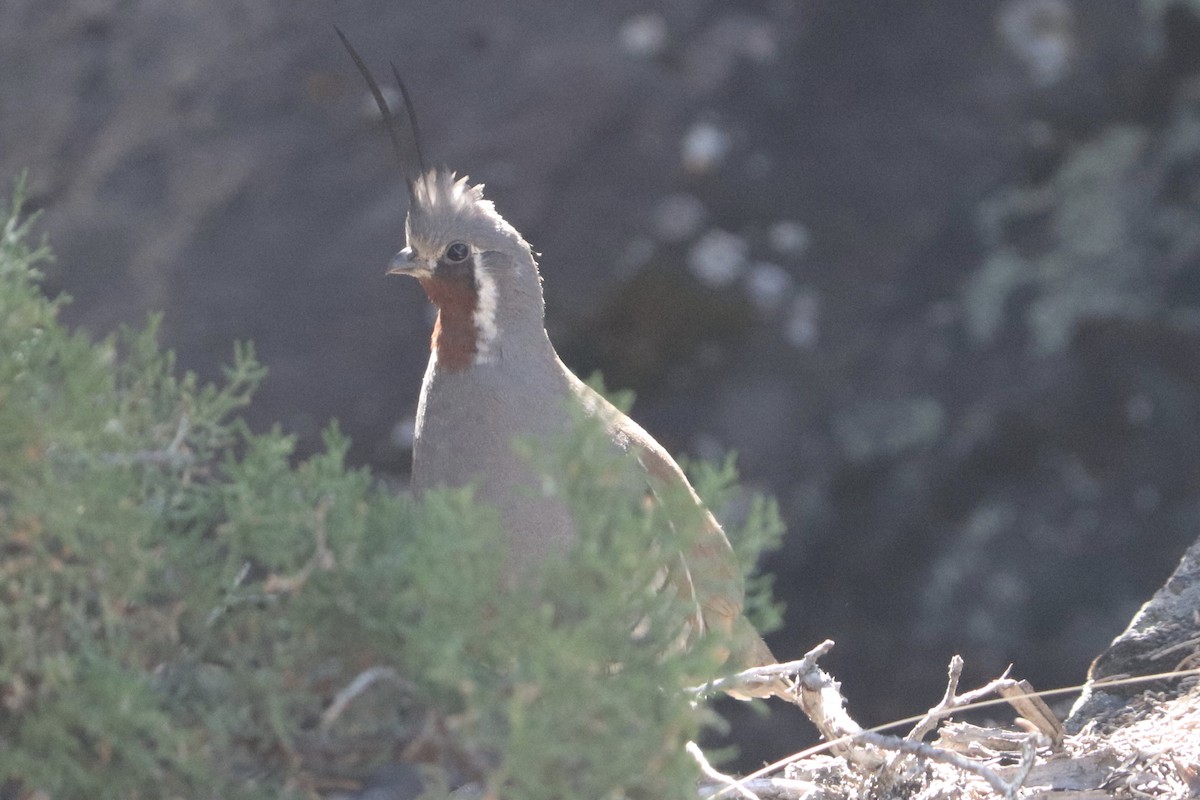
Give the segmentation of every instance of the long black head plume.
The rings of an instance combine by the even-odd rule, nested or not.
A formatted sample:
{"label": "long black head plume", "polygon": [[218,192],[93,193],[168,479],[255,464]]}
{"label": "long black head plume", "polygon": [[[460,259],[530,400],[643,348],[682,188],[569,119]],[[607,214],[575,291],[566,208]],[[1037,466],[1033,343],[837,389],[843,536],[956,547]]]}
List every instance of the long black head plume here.
{"label": "long black head plume", "polygon": [[400,91],[409,125],[407,138],[402,136],[396,119],[392,113],[378,85],[367,68],[363,60],[342,31],[335,25],[335,30],[365,81],[384,121],[403,175],[412,194],[414,184],[426,174],[426,168],[421,148],[420,137],[413,105],[410,95],[394,64],[391,64],[392,72]]}

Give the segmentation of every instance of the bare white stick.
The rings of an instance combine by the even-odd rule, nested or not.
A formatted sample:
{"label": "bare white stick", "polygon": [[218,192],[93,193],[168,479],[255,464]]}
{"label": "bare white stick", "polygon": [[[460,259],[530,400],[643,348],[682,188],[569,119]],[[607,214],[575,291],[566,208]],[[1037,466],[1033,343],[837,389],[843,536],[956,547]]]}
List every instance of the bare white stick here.
{"label": "bare white stick", "polygon": [[799,660],[753,668],[690,690],[702,696],[717,690],[748,685],[772,683],[783,677],[791,677],[793,686],[789,696],[783,697],[800,707],[826,739],[832,752],[867,770],[877,769],[884,762],[879,755],[857,745],[853,738],[863,730],[847,713],[839,685],[830,675],[819,668],[816,661],[834,646],[833,640],[825,640],[808,652]]}
{"label": "bare white stick", "polygon": [[1012,782],[1006,782],[995,772],[982,764],[950,751],[917,741],[865,731],[854,738],[882,749],[895,751],[948,764],[981,777],[998,792],[1006,798],[1011,798],[1024,781],[1033,765],[1035,753],[1032,737],[1023,744],[1023,756],[1022,763]]}
{"label": "bare white stick", "polygon": [[[806,781],[781,778],[755,778],[757,779],[734,781],[737,785],[753,792],[763,799],[772,798],[779,800],[799,800],[811,796],[821,796],[821,788],[816,784]],[[729,787],[710,785],[701,785],[699,794],[703,800],[712,800],[717,797],[718,793],[726,791]]]}
{"label": "bare white stick", "polygon": [[952,657],[948,670],[948,682],[945,694],[938,704],[928,711],[905,738],[912,741],[920,741],[936,727],[937,721],[949,714],[954,710],[976,701],[985,696],[996,693],[1000,686],[1010,681],[1008,677],[1011,664],[1000,677],[979,688],[961,695],[956,694],[964,665],[963,659],[957,654]]}
{"label": "bare white stick", "polygon": [[330,706],[322,713],[320,723],[321,729],[326,729],[332,725],[354,699],[363,693],[373,684],[380,681],[387,681],[404,690],[412,690],[411,686],[391,667],[371,667],[358,674],[350,683],[338,692]]}
{"label": "bare white stick", "polygon": [[805,654],[801,659],[792,661],[751,668],[723,678],[717,679],[707,683],[687,690],[703,697],[731,687],[771,683],[779,677],[797,677],[813,670],[818,659],[829,651],[834,645],[833,640],[826,640]]}
{"label": "bare white stick", "polygon": [[691,755],[705,775],[725,787],[731,788],[747,800],[762,800],[757,795],[736,779],[717,770],[713,767],[696,743],[692,741],[688,741],[685,746],[686,751]]}

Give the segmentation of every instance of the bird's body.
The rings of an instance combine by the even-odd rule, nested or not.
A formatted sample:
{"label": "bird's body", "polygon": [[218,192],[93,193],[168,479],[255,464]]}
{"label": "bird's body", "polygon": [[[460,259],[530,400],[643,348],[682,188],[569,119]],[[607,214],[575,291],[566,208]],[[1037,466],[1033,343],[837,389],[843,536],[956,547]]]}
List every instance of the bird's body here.
{"label": "bird's body", "polygon": [[697,539],[680,561],[672,584],[695,599],[695,634],[714,627],[732,634],[734,667],[749,667],[775,662],[768,648],[742,615],[742,576],[724,532],[699,499],[676,462],[645,430],[579,379],[560,360],[545,331],[541,280],[530,246],[483,197],[481,189],[445,171],[429,171],[416,181],[406,227],[408,245],[395,259],[390,273],[416,276],[438,310],[416,418],[412,483],[418,492],[440,486],[475,486],[478,498],[498,509],[507,538],[506,572],[514,576],[550,557],[564,554],[577,538],[575,523],[562,499],[540,491],[539,473],[513,447],[514,437],[549,444],[565,434],[580,412],[600,422],[614,448],[631,455],[629,488],[652,496],[681,488],[691,495],[690,519],[676,521],[697,526]]}
{"label": "bird's body", "polygon": [[[565,434],[571,421],[565,404],[571,387],[553,357],[539,356],[524,364],[479,364],[458,373],[441,365],[434,349],[423,384],[416,422],[413,458],[413,486],[418,492],[441,485],[459,486],[474,482],[478,499],[498,509],[509,538],[508,570],[515,573],[553,553],[563,555],[574,539],[574,523],[561,502],[534,490],[537,480],[534,467],[517,458],[512,448],[514,436],[546,441]],[[521,536],[520,531],[539,531],[538,536]]]}
{"label": "bird's body", "polygon": [[[448,171],[425,169],[409,98],[397,75],[411,127],[411,141],[403,142],[395,126],[389,127],[395,149],[407,171],[410,203],[405,226],[407,246],[394,258],[389,273],[414,276],[437,308],[429,364],[423,381],[415,425],[413,484],[418,493],[438,486],[475,486],[478,499],[497,508],[507,538],[506,573],[512,577],[568,550],[579,537],[566,503],[542,489],[537,471],[513,446],[515,438],[549,444],[566,433],[581,413],[600,422],[614,448],[629,455],[628,489],[639,497],[685,496],[688,502],[672,507],[671,524],[696,532],[686,551],[675,556],[667,584],[694,605],[689,625],[695,637],[712,628],[729,634],[731,668],[746,668],[776,663],[769,648],[742,614],[743,592],[741,572],[722,527],[704,506],[676,462],[645,430],[580,380],[561,361],[547,336],[541,278],[529,244],[483,197],[482,185],[471,186]],[[389,106],[355,50],[338,30],[386,120],[392,122]],[[782,680],[756,686],[751,693],[762,696],[787,692]]]}

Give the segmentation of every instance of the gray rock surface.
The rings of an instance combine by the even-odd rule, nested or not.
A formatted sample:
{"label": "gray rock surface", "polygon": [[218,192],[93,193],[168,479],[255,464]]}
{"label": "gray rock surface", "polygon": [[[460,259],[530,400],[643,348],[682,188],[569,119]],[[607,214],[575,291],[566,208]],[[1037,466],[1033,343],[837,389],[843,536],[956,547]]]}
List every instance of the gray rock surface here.
{"label": "gray rock surface", "polygon": [[1198,683],[1195,677],[1166,679],[1154,682],[1115,686],[1101,685],[1106,681],[1125,677],[1159,675],[1175,671],[1194,670],[1200,662],[1200,542],[1196,542],[1184,555],[1172,576],[1137,613],[1127,627],[1090,666],[1086,690],[1073,707],[1066,724],[1073,733],[1090,724],[1101,729],[1122,722],[1147,706],[1156,707],[1189,691],[1194,692]]}
{"label": "gray rock surface", "polygon": [[[631,3],[409,1],[174,4],[165,0],[6,0],[0,8],[0,180],[25,168],[58,257],[46,285],[76,296],[68,318],[99,334],[164,310],[163,337],[186,367],[213,376],[237,339],[253,339],[271,374],[252,413],[256,426],[280,420],[309,446],[332,416],[355,438],[354,458],[401,474],[427,347],[427,303],[414,286],[382,276],[402,237],[403,190],[383,133],[330,25],[337,22],[381,73],[393,58],[411,83],[430,155],[483,181],[502,212],[542,252],[552,337],[577,371],[603,370],[610,386],[639,392],[635,415],[675,452],[739,451],[746,479],[779,495],[792,533],[768,564],[791,611],[773,646],[787,657],[828,636],[840,642],[829,663],[869,723],[928,707],[941,695],[945,661],[959,651],[981,681],[1011,662],[1039,687],[1071,683],[1168,573],[1199,527],[1200,481],[1200,16],[1195,3],[1121,0],[1002,0],[858,4],[826,0]],[[805,724],[782,715],[739,720],[753,759],[793,745]]]}

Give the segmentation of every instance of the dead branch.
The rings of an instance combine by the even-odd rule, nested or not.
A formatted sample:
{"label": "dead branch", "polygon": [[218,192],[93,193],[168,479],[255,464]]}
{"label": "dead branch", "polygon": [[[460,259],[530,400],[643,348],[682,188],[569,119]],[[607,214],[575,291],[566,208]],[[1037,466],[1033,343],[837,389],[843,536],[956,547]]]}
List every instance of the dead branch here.
{"label": "dead branch", "polygon": [[[733,781],[741,788],[752,793],[762,800],[802,800],[809,797],[821,797],[825,794],[821,787],[811,782],[784,778],[759,778],[751,780]],[[718,794],[726,789],[728,785],[719,781],[712,784],[702,784],[699,793],[702,800],[713,800]]]}
{"label": "dead branch", "polygon": [[957,694],[958,687],[964,665],[963,659],[957,654],[952,657],[948,669],[948,679],[946,691],[939,703],[930,709],[905,738],[911,741],[921,741],[936,728],[937,722],[957,709],[979,700],[987,695],[996,693],[1000,684],[1007,680],[1011,667],[1007,668],[1001,676],[985,685],[961,695]]}
{"label": "dead branch", "polygon": [[405,691],[414,692],[415,688],[401,677],[396,670],[390,667],[371,667],[358,674],[350,683],[338,691],[329,707],[321,714],[320,729],[327,730],[338,719],[352,701],[377,682],[385,681],[391,683]]}
{"label": "dead branch", "polygon": [[692,687],[687,690],[703,698],[730,688],[759,686],[773,683],[778,677],[788,677],[794,679],[815,669],[817,660],[835,646],[833,640],[825,640],[805,654],[801,659],[747,669],[730,676],[714,680],[700,686]]}
{"label": "dead branch", "polygon": [[1065,732],[1061,723],[1027,680],[1009,680],[1001,681],[997,688],[998,693],[1010,704],[1023,720],[1048,739],[1053,749],[1058,750],[1062,748]]}
{"label": "dead branch", "polygon": [[268,594],[295,593],[302,589],[315,568],[327,572],[336,566],[333,552],[328,548],[327,518],[333,499],[331,495],[324,495],[314,510],[314,530],[315,548],[311,557],[297,573],[291,576],[269,575],[263,583],[263,591]]}
{"label": "dead branch", "polygon": [[190,466],[195,463],[195,457],[186,446],[186,438],[190,430],[190,419],[186,413],[182,413],[172,440],[166,447],[153,450],[142,449],[129,453],[105,453],[100,456],[102,463],[119,466],[147,465],[156,466],[165,466],[175,468]]}
{"label": "dead branch", "polygon": [[689,741],[684,747],[696,762],[704,775],[722,786],[731,788],[747,800],[761,800],[758,795],[736,779],[718,771],[711,764],[695,742]]}
{"label": "dead branch", "polygon": [[1005,781],[993,771],[983,764],[950,751],[910,739],[902,739],[897,736],[889,736],[865,730],[855,738],[881,749],[893,751],[945,764],[980,777],[1005,798],[1013,798],[1032,768],[1036,752],[1031,735],[1026,739],[1021,751],[1021,767],[1011,781]]}

